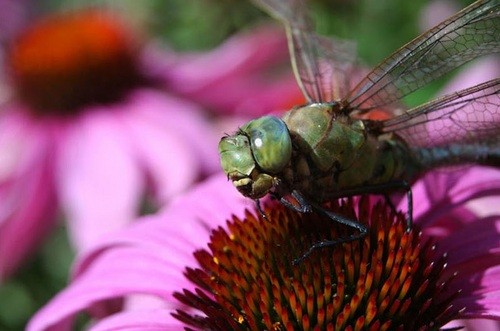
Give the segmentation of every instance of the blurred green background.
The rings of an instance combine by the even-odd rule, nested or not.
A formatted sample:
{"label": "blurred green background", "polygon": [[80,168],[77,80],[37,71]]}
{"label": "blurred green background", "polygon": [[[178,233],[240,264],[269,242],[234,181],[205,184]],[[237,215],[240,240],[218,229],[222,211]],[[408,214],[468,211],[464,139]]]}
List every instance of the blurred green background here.
{"label": "blurred green background", "polygon": [[[175,49],[185,51],[210,49],[218,45],[229,36],[241,30],[248,29],[269,18],[245,0],[120,0],[110,1],[58,0],[42,0],[33,2],[35,12],[43,13],[86,6],[104,6],[124,12],[125,17],[133,19],[153,37]],[[418,35],[420,13],[429,0],[400,1],[396,0],[310,0],[319,32],[355,40],[358,44],[358,50],[360,57],[365,64],[374,65],[402,45]],[[31,315],[59,290],[65,286],[73,255],[66,238],[65,230],[62,226],[45,244],[35,257],[14,277],[0,287],[0,330],[22,330]],[[436,92],[443,82],[438,81],[411,98],[410,103],[421,102]],[[473,1],[456,1],[457,8],[463,7]]]}

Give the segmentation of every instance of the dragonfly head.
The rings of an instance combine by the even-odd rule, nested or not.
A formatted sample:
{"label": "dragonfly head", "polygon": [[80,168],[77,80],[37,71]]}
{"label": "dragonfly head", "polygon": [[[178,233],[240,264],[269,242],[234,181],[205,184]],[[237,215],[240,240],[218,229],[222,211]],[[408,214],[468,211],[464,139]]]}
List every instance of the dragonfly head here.
{"label": "dragonfly head", "polygon": [[222,168],[235,187],[245,196],[254,199],[258,199],[266,195],[274,186],[276,182],[275,175],[282,171],[290,161],[292,153],[292,145],[291,138],[285,123],[279,118],[272,116],[265,116],[254,120],[253,120],[241,127],[235,135],[223,137],[219,143],[218,150],[220,155]]}

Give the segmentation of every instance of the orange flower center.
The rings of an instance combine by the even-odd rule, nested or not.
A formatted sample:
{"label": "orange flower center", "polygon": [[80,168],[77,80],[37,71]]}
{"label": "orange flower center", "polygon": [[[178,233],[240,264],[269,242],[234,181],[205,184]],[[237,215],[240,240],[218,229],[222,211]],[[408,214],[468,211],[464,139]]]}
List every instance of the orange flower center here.
{"label": "orange flower center", "polygon": [[137,84],[140,79],[137,67],[137,56],[138,44],[121,22],[108,14],[94,10],[84,11],[61,14],[46,18],[27,29],[12,45],[9,55],[9,59],[13,80],[18,96],[33,109],[36,114],[54,114],[59,115],[77,112],[84,105],[113,102],[122,97],[125,91]]}

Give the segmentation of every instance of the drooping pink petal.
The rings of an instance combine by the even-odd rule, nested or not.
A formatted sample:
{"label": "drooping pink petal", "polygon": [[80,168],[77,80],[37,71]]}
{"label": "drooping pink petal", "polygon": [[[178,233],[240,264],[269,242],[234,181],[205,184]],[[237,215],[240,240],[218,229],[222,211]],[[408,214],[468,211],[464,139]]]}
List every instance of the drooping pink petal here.
{"label": "drooping pink petal", "polygon": [[[439,220],[441,216],[449,213],[456,208],[470,202],[475,199],[482,200],[485,198],[492,198],[497,199],[500,195],[500,171],[490,167],[472,167],[456,170],[458,171],[438,170],[429,173],[421,180],[416,182],[412,189],[416,203],[414,206],[414,218],[421,218],[423,227],[429,227],[431,223]],[[485,206],[488,210],[483,210],[483,214],[490,214],[499,211],[494,203],[490,206]],[[405,211],[406,207],[406,199],[399,204]],[[477,217],[470,219],[475,220]]]}
{"label": "drooping pink petal", "polygon": [[182,330],[184,326],[183,324],[174,318],[165,310],[147,310],[145,311],[126,311],[109,317],[102,320],[92,327],[92,331],[119,331],[117,330],[128,331],[175,331]]}
{"label": "drooping pink petal", "polygon": [[490,211],[484,214],[497,214],[492,216],[481,218],[474,211],[467,207],[471,199],[483,200],[488,198],[500,196],[500,172],[492,168],[480,167],[475,167],[454,172],[446,171],[436,171],[427,175],[424,179],[414,186],[415,199],[420,205],[415,207],[424,213],[419,213],[418,222],[422,227],[424,234],[432,237],[437,246],[439,254],[447,254],[448,272],[449,276],[458,271],[449,290],[452,294],[460,292],[460,296],[452,303],[459,307],[467,307],[466,311],[461,316],[465,318],[498,318],[500,311],[497,306],[500,293],[500,284],[497,270],[500,263],[500,214],[496,204],[489,207]]}
{"label": "drooping pink petal", "polygon": [[281,29],[271,26],[264,26],[259,29],[255,29],[250,33],[243,33],[236,35],[208,54],[187,56],[184,55],[170,67],[165,79],[172,82],[183,81],[183,84],[171,84],[171,88],[182,95],[208,106],[216,113],[249,114],[256,116],[273,111],[286,109],[294,105],[304,103],[304,99],[296,83],[289,65],[289,59],[286,39]]}
{"label": "drooping pink petal", "polygon": [[[0,118],[0,151],[2,156],[0,159],[0,183],[4,184],[31,168],[22,159],[30,159],[37,151],[36,145],[38,140],[32,135],[36,135],[35,128],[30,119],[17,111],[22,109],[12,104],[12,108],[8,107],[3,109],[4,114]],[[19,139],[26,131],[30,135],[23,137],[26,139]]]}
{"label": "drooping pink petal", "polygon": [[496,321],[481,319],[475,319],[473,320],[459,320],[453,321],[444,326],[443,329],[450,329],[458,327],[463,327],[462,331],[500,331],[500,322]]}
{"label": "drooping pink petal", "polygon": [[435,241],[440,254],[447,254],[448,272],[450,276],[458,270],[458,274],[454,276],[454,280],[451,284],[451,293],[460,291],[459,297],[453,301],[455,305],[468,307],[462,317],[477,318],[499,318],[500,312],[498,301],[500,294],[500,214],[468,223],[463,223],[453,231]]}
{"label": "drooping pink petal", "polygon": [[158,197],[161,202],[167,201],[173,196],[184,190],[196,180],[200,174],[212,173],[219,168],[219,162],[216,147],[219,138],[214,135],[207,120],[203,118],[198,108],[188,102],[162,94],[152,90],[137,91],[130,97],[127,106],[128,110],[123,117],[126,132],[130,139],[129,144],[134,147],[135,152],[139,161],[152,178],[152,182]]}
{"label": "drooping pink petal", "polygon": [[475,278],[470,279],[469,288],[476,288],[476,290],[467,292],[460,296],[454,303],[458,306],[468,307],[462,314],[464,318],[485,318],[500,321],[500,290],[499,288],[500,266],[496,266],[486,270]]}
{"label": "drooping pink petal", "polygon": [[33,317],[28,326],[29,331],[54,329],[65,330],[63,326],[71,321],[75,313],[88,309],[96,316],[102,317],[114,311],[110,303],[114,299],[126,297],[133,294],[147,294],[162,298],[167,306],[173,307],[175,303],[171,296],[174,291],[193,287],[183,276],[182,271],[185,266],[195,262],[192,252],[198,248],[204,247],[208,241],[210,229],[220,225],[233,214],[243,217],[245,208],[253,206],[251,201],[242,197],[223,176],[215,176],[172,202],[167,209],[159,215],[149,217],[117,233],[108,239],[103,238],[99,244],[78,260],[74,273],[75,278],[72,284],[58,295]]}
{"label": "drooping pink petal", "polygon": [[179,81],[186,79],[194,84],[187,84],[183,86],[178,86],[179,90],[199,90],[214,82],[214,78],[221,79],[231,76],[237,76],[253,72],[272,61],[288,58],[288,48],[286,38],[281,29],[274,26],[265,26],[254,29],[250,32],[238,34],[227,40],[221,45],[208,53],[202,55],[198,54],[192,54],[191,56],[184,54],[173,70],[172,77],[180,77]]}
{"label": "drooping pink petal", "polygon": [[85,272],[74,281],[73,285],[58,295],[34,317],[28,326],[28,330],[43,330],[48,327],[57,325],[60,321],[68,319],[78,312],[90,308],[95,315],[104,316],[113,312],[113,305],[109,306],[109,300],[122,298],[136,293],[147,294],[159,297],[165,300],[171,300],[172,290],[177,286],[188,286],[187,282],[180,271],[180,266],[168,261],[169,254],[177,254],[177,250],[161,256],[152,251],[147,251],[133,247],[119,247],[115,249],[110,249],[102,252],[99,256]]}
{"label": "drooping pink petal", "polygon": [[[462,275],[471,272],[473,273],[480,269],[479,266],[488,267],[500,264],[500,215],[479,219],[475,221],[467,224],[462,224],[461,228],[457,229],[446,237],[440,238],[437,246],[445,248],[449,256],[448,259],[449,263],[456,265],[465,264],[460,267]],[[483,259],[484,264],[480,263]],[[469,268],[466,267],[469,263]]]}
{"label": "drooping pink petal", "polygon": [[[153,250],[162,255],[170,250],[170,246],[182,249],[188,248],[193,250],[199,248],[207,242],[210,229],[222,224],[233,215],[243,218],[245,209],[254,209],[254,202],[243,197],[223,175],[216,175],[194,187],[188,192],[173,200],[165,210],[157,215],[144,218],[146,220],[151,219],[156,221],[149,221],[145,224],[134,225],[116,233],[111,238],[104,238],[88,252],[77,259],[73,273],[75,277],[84,272],[89,265],[93,263],[93,259],[98,258],[100,253],[114,246],[141,246],[148,250]],[[180,260],[186,263],[185,257],[180,256]],[[184,254],[191,256],[192,250]],[[168,258],[178,259],[177,255]]]}
{"label": "drooping pink petal", "polygon": [[123,127],[116,119],[115,114],[107,109],[96,109],[89,112],[88,116],[73,124],[72,128],[62,146],[58,161],[57,174],[57,184],[64,210],[69,221],[69,229],[75,245],[79,250],[85,249],[101,236],[119,228],[132,221],[138,210],[141,196],[144,190],[143,176],[133,157],[132,152],[123,131]]}
{"label": "drooping pink petal", "polygon": [[452,0],[434,0],[436,1],[429,2],[429,4],[424,7],[419,16],[419,23],[420,31],[425,31],[432,28],[447,18],[458,12],[460,8],[457,2]]}
{"label": "drooping pink petal", "polygon": [[255,117],[277,111],[286,111],[297,105],[305,104],[305,98],[298,88],[295,78],[290,73],[279,79],[270,80],[269,78],[255,75],[248,77],[238,77],[231,80],[227,80],[211,87],[211,93],[206,96],[210,98],[202,101],[212,107],[211,108],[218,112],[224,113],[226,109],[237,115],[245,115],[249,114]]}
{"label": "drooping pink petal", "polygon": [[500,60],[498,56],[490,56],[473,62],[469,64],[454,77],[445,87],[440,93],[442,95],[452,93],[496,78],[500,77]]}
{"label": "drooping pink petal", "polygon": [[[32,125],[21,116],[5,114],[0,124],[0,154],[4,156],[0,164],[0,198],[2,202],[0,206],[0,281],[14,272],[25,258],[33,251],[55,224],[57,207],[55,189],[53,182],[53,159],[54,145],[50,135],[39,131],[37,127]],[[27,129],[22,141],[18,141],[20,128]],[[16,162],[16,168],[12,167],[12,162]]]}

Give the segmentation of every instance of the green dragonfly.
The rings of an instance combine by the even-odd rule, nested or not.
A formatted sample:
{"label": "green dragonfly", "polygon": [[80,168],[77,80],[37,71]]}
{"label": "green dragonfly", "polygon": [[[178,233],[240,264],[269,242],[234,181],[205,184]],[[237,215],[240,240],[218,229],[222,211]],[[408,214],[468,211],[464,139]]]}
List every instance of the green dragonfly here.
{"label": "green dragonfly", "polygon": [[500,77],[436,99],[411,109],[404,107],[400,101],[405,96],[458,67],[481,56],[500,53],[500,0],[477,1],[397,50],[372,70],[351,90],[350,80],[356,70],[354,48],[351,43],[318,35],[314,32],[303,0],[254,0],[253,2],[282,23],[286,28],[293,69],[298,83],[308,103],[291,109],[281,117],[265,116],[246,123],[233,135],[223,137],[218,145],[222,168],[237,189],[245,196],[257,201],[268,194],[290,207],[301,212],[316,211],[324,214],[333,220],[354,228],[356,233],[346,238],[317,242],[300,260],[318,248],[361,238],[369,231],[365,225],[322,208],[321,203],[328,199],[371,193],[383,194],[398,189],[406,190],[408,198],[408,227],[411,228],[412,208],[411,190],[409,185],[427,170],[437,167],[473,163],[500,166]]}

